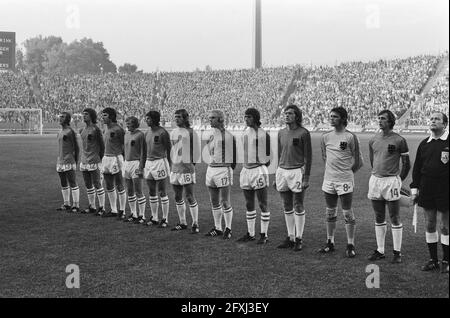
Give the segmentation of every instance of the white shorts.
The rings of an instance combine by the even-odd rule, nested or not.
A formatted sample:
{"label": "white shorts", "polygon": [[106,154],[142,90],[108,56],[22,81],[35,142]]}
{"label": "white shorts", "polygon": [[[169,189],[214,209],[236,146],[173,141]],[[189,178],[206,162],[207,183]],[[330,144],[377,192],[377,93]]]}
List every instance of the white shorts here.
{"label": "white shorts", "polygon": [[336,182],[324,180],[322,186],[322,190],[327,193],[330,194],[337,194],[338,196],[353,192],[354,190],[354,183],[353,181],[343,182]]}
{"label": "white shorts", "polygon": [[191,184],[195,184],[196,182],[196,177],[195,172],[193,173],[177,173],[171,172],[170,175],[170,183],[174,185],[182,185],[180,186]]}
{"label": "white shorts", "polygon": [[276,171],[276,183],[277,191],[281,192],[290,191],[297,193],[302,192],[302,183],[304,168],[290,169],[285,169],[278,167]]}
{"label": "white shorts", "polygon": [[372,175],[369,181],[369,185],[368,198],[371,200],[377,200],[396,201],[400,199],[400,192],[402,184],[401,178],[398,176],[382,177],[382,178]]}
{"label": "white shorts", "polygon": [[127,179],[131,179],[140,178],[141,176],[136,173],[139,168],[140,162],[139,160],[135,160],[133,161],[124,161],[124,164],[122,172],[123,178]]}
{"label": "white shorts", "polygon": [[167,158],[160,158],[162,159],[152,160],[147,160],[145,164],[144,173],[144,177],[145,179],[154,180],[162,180],[168,177],[170,169],[169,168],[169,164]]}
{"label": "white shorts", "polygon": [[231,167],[214,167],[208,166],[206,174],[206,177],[205,182],[206,186],[213,188],[218,188],[225,187],[233,185],[233,173]]}
{"label": "white shorts", "polygon": [[269,175],[268,171],[267,166],[264,165],[249,169],[244,167],[243,167],[240,174],[240,185],[241,189],[248,190],[258,190],[269,186]]}
{"label": "white shorts", "polygon": [[117,155],[119,156],[104,156],[102,160],[101,169],[101,173],[106,174],[111,174],[113,175],[121,172],[123,167],[124,160],[122,155]]}
{"label": "white shorts", "polygon": [[87,163],[80,163],[80,171],[95,171],[99,169],[100,170],[101,163],[95,163],[91,164]]}
{"label": "white shorts", "polygon": [[64,172],[72,170],[76,171],[76,164],[74,163],[72,164],[57,164],[56,167],[56,171],[59,172]]}

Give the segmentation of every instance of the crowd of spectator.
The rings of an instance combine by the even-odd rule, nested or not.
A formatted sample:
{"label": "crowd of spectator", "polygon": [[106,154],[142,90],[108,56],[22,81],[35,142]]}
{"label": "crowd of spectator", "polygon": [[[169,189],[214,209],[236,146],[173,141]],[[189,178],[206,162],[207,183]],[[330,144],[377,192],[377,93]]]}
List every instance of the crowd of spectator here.
{"label": "crowd of spectator", "polygon": [[304,111],[306,122],[313,126],[327,124],[329,110],[335,107],[341,106],[347,109],[349,113],[349,122],[364,127],[376,124],[376,115],[383,109],[389,109],[395,113],[398,118],[405,113],[416,100],[429,77],[433,75],[436,67],[443,56],[429,55],[423,55],[404,59],[382,60],[374,62],[357,62],[343,63],[335,67],[325,66],[306,68],[300,70],[295,92],[290,96],[290,101],[300,105]]}
{"label": "crowd of spectator", "polygon": [[429,123],[427,121],[430,116],[432,112],[438,111],[446,113],[448,116],[449,112],[449,68],[447,63],[446,71],[439,76],[431,89],[424,97],[423,102],[418,105],[411,111],[410,116],[408,120],[408,125],[420,126],[421,125],[426,125]]}
{"label": "crowd of spectator", "polygon": [[[437,64],[445,55],[423,55],[404,59],[382,60],[371,62],[351,62],[333,66],[302,67],[298,66],[255,69],[134,74],[77,75],[73,76],[53,75],[27,76],[23,74],[0,73],[0,108],[42,108],[44,122],[56,122],[58,114],[64,110],[79,113],[88,106],[99,111],[107,106],[117,108],[120,119],[132,115],[142,118],[149,109],[158,109],[162,114],[163,122],[172,120],[173,112],[180,108],[187,108],[195,124],[207,123],[208,110],[219,109],[225,111],[227,123],[242,123],[245,108],[254,107],[260,110],[263,124],[269,126],[280,125],[280,109],[283,100],[299,105],[304,113],[305,125],[314,126],[326,125],[329,111],[332,107],[342,106],[348,109],[351,123],[362,127],[373,125],[379,111],[386,108],[392,110],[399,117],[414,104],[430,76],[434,75]],[[431,109],[442,108],[448,112],[448,66],[446,74],[440,78],[425,98],[426,102],[420,107],[411,111],[411,124],[417,124]]]}
{"label": "crowd of spectator", "polygon": [[208,110],[215,109],[221,109],[226,115],[226,123],[243,123],[245,108],[254,107],[260,110],[263,124],[272,124],[279,119],[275,117],[277,108],[294,73],[294,67],[279,67],[277,68],[267,68],[255,70],[250,69],[238,70],[227,70],[207,72],[179,73],[167,73],[163,77],[167,86],[167,103],[163,111],[164,115],[170,115],[178,108],[187,108],[194,119],[199,120],[203,123],[207,121]]}
{"label": "crowd of spectator", "polygon": [[32,89],[30,82],[27,77],[9,72],[0,73],[0,108],[32,108],[29,106],[34,104],[34,97]]}

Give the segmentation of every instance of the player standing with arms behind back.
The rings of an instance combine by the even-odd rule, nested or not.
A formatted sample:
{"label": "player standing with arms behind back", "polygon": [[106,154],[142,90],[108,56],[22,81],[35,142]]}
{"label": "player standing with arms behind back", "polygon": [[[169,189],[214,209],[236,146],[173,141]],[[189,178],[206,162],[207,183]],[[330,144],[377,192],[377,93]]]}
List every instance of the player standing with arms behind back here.
{"label": "player standing with arms behind back", "polygon": [[278,134],[278,167],[276,173],[276,188],[282,198],[286,224],[288,235],[284,242],[277,247],[280,248],[294,248],[295,252],[302,250],[302,239],[305,222],[305,218],[304,199],[305,191],[309,186],[309,182],[312,160],[311,138],[309,131],[302,126],[302,114],[299,108],[295,105],[288,105],[284,110],[284,116],[286,127],[280,130]]}
{"label": "player standing with arms behind back", "polygon": [[[87,191],[89,206],[83,213],[95,213],[97,212],[104,213],[105,196],[105,192],[102,186],[99,167],[103,157],[105,149],[102,133],[99,127],[96,125],[97,121],[97,114],[95,110],[91,108],[87,108],[83,110],[83,119],[86,125],[84,128],[80,129],[80,133],[82,141],[82,147],[80,169],[82,172],[84,181]],[[95,197],[96,192],[99,203],[99,207],[98,211],[96,210]]]}
{"label": "player standing with arms behind back", "polygon": [[[372,202],[376,220],[375,227],[376,239],[378,248],[374,252],[368,259],[373,261],[385,258],[385,238],[387,229],[385,213],[387,204],[392,225],[393,247],[393,258],[391,263],[401,263],[402,226],[399,213],[400,209],[399,201],[401,197],[400,192],[402,186],[402,182],[407,176],[410,169],[409,150],[406,140],[402,136],[392,131],[395,124],[395,116],[390,110],[382,110],[378,115],[378,120],[381,131],[376,134],[369,142],[369,155],[372,168],[372,174],[369,181],[368,197]],[[402,166],[401,173],[399,166],[400,158],[402,162]]]}
{"label": "player standing with arms behind back", "polygon": [[338,198],[340,199],[345,222],[345,226],[347,237],[347,241],[346,256],[352,258],[356,256],[354,241],[355,229],[355,219],[352,207],[352,201],[354,189],[354,174],[362,165],[362,160],[360,156],[360,151],[359,142],[356,135],[346,129],[348,121],[348,112],[342,107],[337,107],[330,110],[330,124],[335,129],[322,135],[321,143],[322,157],[325,163],[325,170],[322,191],[324,192],[326,204],[327,228],[327,242],[325,246],[318,251],[321,253],[329,253],[334,251],[334,236],[336,228]]}
{"label": "player standing with arms behind back", "polygon": [[[62,112],[59,116],[59,122],[62,128],[57,136],[58,144],[58,153],[56,169],[60,178],[64,203],[58,210],[60,211],[75,212],[79,212],[79,188],[77,184],[75,172],[79,154],[79,151],[75,133],[70,126],[71,116],[69,112]],[[72,190],[72,194],[73,206],[70,205],[70,190]]]}
{"label": "player standing with arms behind back", "polygon": [[[146,199],[143,193],[143,182],[142,178],[146,155],[146,147],[144,133],[138,129],[139,127],[139,119],[133,116],[129,116],[126,120],[127,131],[124,140],[125,158],[123,170],[123,177],[125,180],[127,191],[129,204],[131,212],[131,216],[124,221],[139,223],[141,220],[145,220],[145,215]],[[139,217],[137,213],[136,203],[138,203],[139,213]]]}
{"label": "player standing with arms behind back", "polygon": [[269,174],[267,166],[270,166],[270,137],[265,130],[261,128],[260,115],[259,111],[254,108],[247,108],[244,119],[248,128],[243,134],[244,156],[244,162],[240,177],[240,186],[243,191],[246,202],[246,215],[248,231],[245,235],[238,240],[238,242],[247,242],[255,240],[255,223],[256,219],[255,194],[258,200],[261,211],[261,227],[260,238],[256,244],[264,244],[268,242],[268,229],[270,218],[270,213],[267,208],[267,188],[269,185]]}
{"label": "player standing with arms behind back", "polygon": [[[117,112],[112,108],[108,107],[102,110],[102,119],[104,124],[106,124],[106,128],[103,135],[105,146],[105,154],[102,160],[102,168],[111,209],[112,210],[101,215],[104,217],[117,217],[121,219],[125,213],[126,201],[126,192],[124,187],[122,173],[124,158],[123,159],[124,147],[124,137],[125,133],[122,127],[117,124]],[[117,200],[116,187],[118,192],[120,209],[119,214],[117,210]]]}
{"label": "player standing with arms behind back", "polygon": [[449,151],[449,134],[446,129],[448,125],[448,118],[446,114],[438,112],[431,114],[430,125],[431,135],[420,143],[417,152],[413,170],[413,179],[410,186],[414,201],[418,201],[418,205],[424,209],[426,222],[426,241],[429,249],[430,259],[422,268],[423,271],[433,271],[439,269],[438,256],[438,233],[436,228],[437,222],[437,215],[441,216],[441,242],[443,253],[443,259],[441,263],[441,273],[449,273]]}
{"label": "player standing with arms behind back", "polygon": [[175,195],[176,206],[179,218],[179,223],[171,231],[177,231],[187,229],[186,212],[186,207],[183,198],[183,190],[189,204],[192,221],[191,233],[195,234],[199,233],[198,216],[198,204],[195,198],[193,189],[196,182],[195,167],[197,156],[200,152],[200,148],[198,136],[190,126],[189,115],[185,109],[180,109],[175,111],[175,122],[177,126],[171,133],[172,151],[172,170],[170,174],[170,183],[172,184]]}
{"label": "player standing with arms behind back", "polygon": [[[231,227],[232,223],[233,211],[230,200],[230,189],[233,182],[233,170],[236,165],[236,142],[234,136],[224,128],[224,115],[222,111],[218,110],[212,110],[209,114],[209,119],[211,127],[213,131],[209,138],[207,145],[210,157],[210,161],[207,169],[205,183],[209,191],[214,221],[214,227],[205,235],[212,237],[222,235],[223,239],[230,239],[232,234]],[[222,232],[222,216],[225,220],[225,230]]]}
{"label": "player standing with arms behind back", "polygon": [[[170,152],[171,148],[170,137],[168,133],[164,128],[160,126],[160,113],[157,111],[149,111],[146,115],[145,119],[149,128],[145,133],[145,137],[147,153],[144,171],[144,178],[146,179],[149,190],[149,199],[152,216],[148,222],[143,224],[152,225],[157,225],[161,228],[165,228],[168,226],[169,200],[166,190],[166,181],[170,171]],[[161,201],[163,215],[161,221],[158,222],[158,216],[159,200],[157,194],[158,190]]]}

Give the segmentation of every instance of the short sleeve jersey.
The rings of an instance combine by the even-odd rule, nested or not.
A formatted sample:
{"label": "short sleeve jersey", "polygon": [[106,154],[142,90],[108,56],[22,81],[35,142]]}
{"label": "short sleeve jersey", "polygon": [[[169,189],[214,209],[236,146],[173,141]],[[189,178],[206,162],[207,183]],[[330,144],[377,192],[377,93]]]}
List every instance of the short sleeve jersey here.
{"label": "short sleeve jersey", "polygon": [[308,143],[310,144],[310,136],[309,131],[302,127],[298,127],[292,130],[285,128],[281,129],[278,134],[278,147],[281,147],[281,155],[279,161],[279,167],[285,169],[291,169],[300,168],[304,166],[306,162],[305,158],[306,154],[304,150]]}
{"label": "short sleeve jersey", "polygon": [[177,173],[194,173],[195,171],[194,165],[193,163],[199,152],[199,142],[197,134],[193,130],[192,128],[180,128],[178,127],[171,131],[170,137],[172,146],[171,151],[172,157],[172,172]]}
{"label": "short sleeve jersey", "polygon": [[90,125],[92,126],[87,126],[81,129],[80,133],[82,141],[81,163],[86,164],[92,164],[101,162],[100,153],[102,152],[102,148],[104,148],[103,137],[100,129],[95,125]]}
{"label": "short sleeve jersey", "polygon": [[220,131],[222,130],[214,128],[210,134],[207,141],[207,145],[209,152],[210,157],[210,161],[209,165],[212,167],[231,167],[234,161],[235,155],[235,137],[231,133],[226,130]]}
{"label": "short sleeve jersey", "polygon": [[256,130],[252,128],[247,128],[244,132],[242,136],[242,140],[244,148],[244,167],[248,169],[254,168],[268,163],[270,159],[270,137],[263,128],[257,128]]}
{"label": "short sleeve jersey", "polygon": [[57,136],[58,144],[58,151],[57,164],[72,164],[76,163],[75,156],[75,150],[76,138],[75,133],[72,128],[68,127],[69,128],[64,129],[59,132]]}
{"label": "short sleeve jersey", "polygon": [[111,128],[106,127],[105,131],[104,131],[103,135],[105,147],[105,156],[117,156],[123,154],[124,146],[124,138],[125,132],[122,127],[117,124],[113,124]]}
{"label": "short sleeve jersey", "polygon": [[142,157],[142,153],[144,150],[145,137],[143,132],[139,130],[136,130],[132,133],[129,131],[126,132],[124,140],[125,152],[125,160],[128,161],[136,161],[136,160],[140,161]]}
{"label": "short sleeve jersey", "polygon": [[322,135],[321,144],[322,155],[325,160],[325,167],[324,180],[335,182],[346,182],[353,181],[353,174],[352,167],[354,163],[354,159],[357,154],[359,157],[359,142],[356,135],[347,130],[343,132],[337,132],[333,130]]}
{"label": "short sleeve jersey", "polygon": [[162,127],[158,126],[158,127],[148,129],[145,134],[145,139],[147,147],[147,160],[155,160],[165,158],[167,157],[167,152],[170,147],[170,137],[167,131]]}
{"label": "short sleeve jersey", "polygon": [[410,154],[406,140],[401,136],[395,132],[391,132],[385,137],[382,131],[373,136],[369,142],[369,146],[373,153],[373,164],[372,173],[374,176],[381,177],[396,176],[400,174],[400,156]]}

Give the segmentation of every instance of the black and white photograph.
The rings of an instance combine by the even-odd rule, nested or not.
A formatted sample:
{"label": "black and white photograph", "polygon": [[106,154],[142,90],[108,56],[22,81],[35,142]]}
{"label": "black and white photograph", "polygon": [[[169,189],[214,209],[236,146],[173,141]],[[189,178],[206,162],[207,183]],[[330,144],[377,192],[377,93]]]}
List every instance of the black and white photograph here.
{"label": "black and white photograph", "polygon": [[276,314],[295,306],[294,300],[359,299],[449,299],[449,0],[16,0],[0,0],[0,298],[107,298],[148,299],[150,307],[164,304],[168,314]]}

